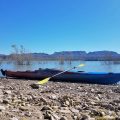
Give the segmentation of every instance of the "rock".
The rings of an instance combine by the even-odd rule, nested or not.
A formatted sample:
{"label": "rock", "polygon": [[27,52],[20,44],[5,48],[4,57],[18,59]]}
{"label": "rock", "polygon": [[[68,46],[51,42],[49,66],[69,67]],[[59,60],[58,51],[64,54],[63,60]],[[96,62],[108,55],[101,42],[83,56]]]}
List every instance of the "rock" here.
{"label": "rock", "polygon": [[25,98],[27,99],[25,100],[30,102],[34,99],[33,96],[28,96]]}
{"label": "rock", "polygon": [[120,117],[120,112],[115,113],[118,114],[116,115]]}
{"label": "rock", "polygon": [[52,106],[52,109],[55,110],[59,109],[59,106]]}
{"label": "rock", "polygon": [[65,101],[65,103],[68,107],[70,104],[70,103],[67,99],[67,101]]}
{"label": "rock", "polygon": [[40,102],[42,102],[46,105],[48,103],[47,99],[46,99],[43,97],[41,97],[40,100]]}
{"label": "rock", "polygon": [[9,102],[9,100],[7,99],[3,99],[3,103],[6,104],[10,103]]}
{"label": "rock", "polygon": [[97,120],[95,118],[91,118],[88,120]]}
{"label": "rock", "polygon": [[120,98],[119,100],[117,99],[112,101],[114,102],[112,103],[120,103]]}
{"label": "rock", "polygon": [[47,110],[44,114],[44,119],[52,120],[51,119],[51,113],[48,111]]}
{"label": "rock", "polygon": [[95,105],[96,103],[92,101],[90,103],[91,105]]}
{"label": "rock", "polygon": [[35,116],[39,119],[37,120],[44,120],[44,117],[42,113],[38,113],[38,116]]}
{"label": "rock", "polygon": [[4,111],[5,109],[5,107],[4,106],[0,106],[0,112]]}
{"label": "rock", "polygon": [[115,88],[117,89],[113,89],[113,92],[118,93],[120,93],[120,88]]}
{"label": "rock", "polygon": [[0,86],[0,89],[4,89],[4,86]]}
{"label": "rock", "polygon": [[78,114],[79,112],[79,110],[72,108],[70,109],[72,113]]}
{"label": "rock", "polygon": [[115,117],[107,115],[107,116],[102,117],[107,120],[115,120]]}
{"label": "rock", "polygon": [[23,111],[27,111],[29,109],[25,106],[24,108],[24,106],[20,106],[19,109]]}
{"label": "rock", "polygon": [[82,116],[80,120],[91,120],[91,117],[90,116],[86,114],[82,114],[81,116]]}
{"label": "rock", "polygon": [[71,114],[64,114],[65,118],[68,120],[73,120],[73,115]]}
{"label": "rock", "polygon": [[39,89],[39,85],[38,84],[34,84],[34,83],[30,85],[32,88],[33,89]]}
{"label": "rock", "polygon": [[74,120],[77,120],[78,118],[78,116],[73,116]]}
{"label": "rock", "polygon": [[68,120],[67,117],[63,116],[59,119],[62,120]]}
{"label": "rock", "polygon": [[61,110],[69,110],[69,108],[67,107],[60,107]]}
{"label": "rock", "polygon": [[101,91],[97,91],[96,94],[103,94],[103,92]]}
{"label": "rock", "polygon": [[114,106],[108,103],[102,103],[101,107],[103,107],[108,110],[113,110],[114,111],[115,110]]}
{"label": "rock", "polygon": [[115,120],[120,120],[120,117],[116,117]]}
{"label": "rock", "polygon": [[25,96],[19,99],[23,100],[21,101],[27,101],[28,99],[29,98]]}
{"label": "rock", "polygon": [[13,109],[10,111],[15,112],[19,112],[19,109]]}
{"label": "rock", "polygon": [[58,120],[56,119],[55,119],[52,115],[50,120]]}
{"label": "rock", "polygon": [[30,117],[31,117],[32,113],[31,112],[27,112],[23,115]]}
{"label": "rock", "polygon": [[0,96],[3,96],[3,92],[1,88],[0,91]]}
{"label": "rock", "polygon": [[14,103],[19,103],[23,102],[19,99],[16,98],[11,101]]}
{"label": "rock", "polygon": [[49,106],[43,106],[41,110],[42,111],[48,110],[53,111],[53,109]]}
{"label": "rock", "polygon": [[58,99],[58,97],[54,94],[53,94],[49,97],[54,100]]}
{"label": "rock", "polygon": [[84,107],[81,109],[85,110],[89,110],[89,104],[84,103],[82,107]]}
{"label": "rock", "polygon": [[93,97],[95,98],[95,100],[99,101],[101,100],[97,97]]}
{"label": "rock", "polygon": [[82,111],[82,107],[80,106],[75,106],[75,110],[76,109],[80,111]]}
{"label": "rock", "polygon": [[23,117],[18,120],[29,120],[25,117]]}
{"label": "rock", "polygon": [[92,87],[91,92],[95,92],[95,91]]}
{"label": "rock", "polygon": [[11,94],[12,93],[11,90],[6,90],[5,89],[4,94]]}
{"label": "rock", "polygon": [[11,120],[20,120],[18,118],[14,117],[12,118],[9,119]]}
{"label": "rock", "polygon": [[60,113],[69,114],[71,114],[71,111],[69,110],[59,110]]}
{"label": "rock", "polygon": [[90,114],[92,115],[90,116],[94,116],[92,117],[97,116],[103,117],[105,114],[103,111],[99,110],[92,110]]}
{"label": "rock", "polygon": [[53,112],[50,114],[52,115],[52,119],[59,120],[60,118],[58,115]]}

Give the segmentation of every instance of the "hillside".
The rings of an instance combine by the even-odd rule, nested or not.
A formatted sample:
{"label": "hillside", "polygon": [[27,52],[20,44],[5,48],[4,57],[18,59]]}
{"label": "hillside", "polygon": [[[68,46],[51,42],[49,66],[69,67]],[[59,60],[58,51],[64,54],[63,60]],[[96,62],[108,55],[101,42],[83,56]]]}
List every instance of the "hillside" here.
{"label": "hillside", "polygon": [[[45,60],[92,60],[90,61],[95,60],[120,60],[120,54],[116,53],[118,52],[108,51],[100,51],[88,52],[88,53],[85,51],[64,51],[60,52],[56,52],[52,54],[42,53],[29,53],[32,57],[34,60],[40,60],[38,59]],[[6,59],[10,58],[10,55],[0,55],[0,58]]]}

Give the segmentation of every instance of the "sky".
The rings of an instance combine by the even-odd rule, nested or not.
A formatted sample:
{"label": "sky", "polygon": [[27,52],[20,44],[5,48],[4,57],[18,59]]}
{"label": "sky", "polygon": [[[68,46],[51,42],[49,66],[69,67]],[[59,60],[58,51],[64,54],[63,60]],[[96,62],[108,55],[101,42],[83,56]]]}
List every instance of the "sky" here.
{"label": "sky", "polygon": [[86,52],[106,50],[114,51],[120,53],[120,0],[0,0],[0,54],[9,54],[13,51],[11,45],[15,44],[18,46],[23,45],[28,51],[37,53],[42,52],[51,54],[55,52],[64,51],[86,51]]}

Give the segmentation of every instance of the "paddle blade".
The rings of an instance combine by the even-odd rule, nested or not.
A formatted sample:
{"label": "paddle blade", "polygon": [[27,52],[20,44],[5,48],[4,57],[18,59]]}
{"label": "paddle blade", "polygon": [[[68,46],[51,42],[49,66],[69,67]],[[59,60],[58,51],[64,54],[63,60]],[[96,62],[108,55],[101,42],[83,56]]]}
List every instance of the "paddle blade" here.
{"label": "paddle blade", "polygon": [[38,84],[42,85],[43,84],[47,83],[50,79],[50,77],[49,77],[47,78],[46,78],[38,82]]}
{"label": "paddle blade", "polygon": [[82,64],[78,65],[78,67],[82,67],[86,65],[85,64]]}

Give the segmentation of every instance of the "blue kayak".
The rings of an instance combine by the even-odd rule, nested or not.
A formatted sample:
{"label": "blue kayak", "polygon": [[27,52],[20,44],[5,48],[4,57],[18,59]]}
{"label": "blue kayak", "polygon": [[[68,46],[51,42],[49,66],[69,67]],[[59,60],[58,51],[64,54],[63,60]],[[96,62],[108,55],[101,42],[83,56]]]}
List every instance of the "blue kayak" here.
{"label": "blue kayak", "polygon": [[103,73],[99,72],[101,73],[97,72],[84,72],[80,73],[76,72],[71,72],[73,73],[68,73],[67,75],[67,73],[62,75],[54,79],[56,81],[57,78],[58,81],[73,82],[81,83],[94,84],[102,84],[106,85],[111,84],[117,84],[120,80],[120,73]]}
{"label": "blue kayak", "polygon": [[[104,84],[106,85],[111,84],[115,84],[119,82],[120,80],[120,73],[107,73],[91,72],[85,72],[82,71],[78,72],[66,72],[55,77],[49,80],[63,82],[75,82],[79,83],[96,84]],[[7,77],[17,78],[22,79],[28,79],[41,80],[47,77],[50,77],[63,71],[51,69],[38,69],[40,70],[30,71],[15,71],[5,70],[1,70],[2,74]]]}

